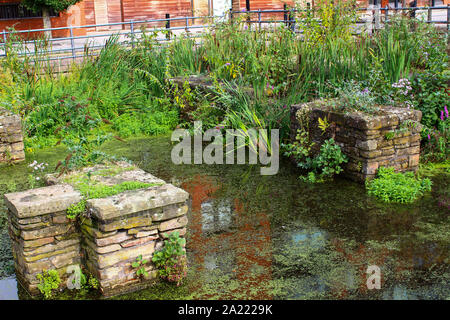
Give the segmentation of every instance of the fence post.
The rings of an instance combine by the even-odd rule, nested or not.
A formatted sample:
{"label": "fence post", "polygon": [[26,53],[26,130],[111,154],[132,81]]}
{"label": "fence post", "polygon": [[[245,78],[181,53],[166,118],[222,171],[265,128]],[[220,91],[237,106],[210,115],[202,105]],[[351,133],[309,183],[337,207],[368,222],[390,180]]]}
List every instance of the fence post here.
{"label": "fence post", "polygon": [[170,19],[170,15],[168,12],[165,16],[166,20],[166,25],[165,27],[167,32],[166,35],[166,39],[169,40],[170,40],[170,30],[171,26]]}
{"label": "fence post", "polygon": [[75,51],[74,38],[73,29],[72,25],[69,25],[71,45],[72,57],[73,61],[75,58]]}
{"label": "fence post", "polygon": [[130,23],[131,21],[130,26],[131,40],[132,48],[134,48],[134,35],[135,37],[134,32],[134,20],[132,19],[131,18]]}
{"label": "fence post", "polygon": [[248,27],[250,28],[250,13],[248,13],[251,9],[250,8],[250,0],[246,0],[246,8],[247,14],[248,12],[247,17],[247,19],[246,19],[248,23]]}
{"label": "fence post", "polygon": [[189,31],[189,24],[188,17],[186,17],[185,21],[186,19],[186,30],[185,28],[187,35]]}
{"label": "fence post", "polygon": [[283,19],[284,21],[286,26],[288,26],[288,21],[287,23],[288,17],[287,8],[287,4],[285,4],[283,5],[284,15]]}
{"label": "fence post", "polygon": [[386,28],[389,21],[389,16],[388,18],[389,12],[389,7],[390,6],[386,5],[385,10],[385,20],[384,25],[385,23],[385,28]]}
{"label": "fence post", "polygon": [[[449,33],[450,31],[450,4],[448,4],[447,6],[447,33],[448,31]],[[448,43],[450,41],[450,37],[449,37],[448,33],[447,34],[447,39]]]}
{"label": "fence post", "polygon": [[4,48],[5,57],[7,57],[7,41],[6,30],[3,30],[3,34]]}
{"label": "fence post", "polygon": [[375,0],[374,1],[374,26],[372,32],[373,34],[376,30],[380,29],[380,7],[377,2],[379,1]]}
{"label": "fence post", "polygon": [[295,30],[295,22],[293,13],[293,9],[291,9],[289,13],[289,23],[291,31],[294,32]]}
{"label": "fence post", "polygon": [[432,11],[431,7],[434,7],[434,0],[429,0],[428,15],[428,22],[431,23],[432,19]]}
{"label": "fence post", "polygon": [[261,30],[262,22],[261,23],[262,19],[261,14],[261,9],[258,9],[258,16],[259,30]]}
{"label": "fence post", "polygon": [[417,1],[415,0],[411,3],[410,7],[412,7],[413,8],[411,14],[411,18],[415,18],[416,16],[416,9],[415,9],[417,6]]}

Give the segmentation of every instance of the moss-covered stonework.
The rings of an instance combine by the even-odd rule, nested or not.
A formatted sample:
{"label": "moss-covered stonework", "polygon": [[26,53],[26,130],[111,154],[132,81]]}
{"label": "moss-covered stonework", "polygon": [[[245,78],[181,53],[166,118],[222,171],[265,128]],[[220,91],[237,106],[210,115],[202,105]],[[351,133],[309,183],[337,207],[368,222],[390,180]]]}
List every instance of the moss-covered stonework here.
{"label": "moss-covered stonework", "polygon": [[[294,140],[300,126],[299,117],[306,113],[309,121],[309,135],[317,151],[326,139],[333,138],[350,160],[344,167],[344,175],[352,180],[363,182],[374,177],[379,167],[394,167],[396,171],[402,172],[407,171],[416,171],[419,165],[421,120],[422,114],[419,110],[382,106],[377,114],[369,114],[358,111],[348,112],[336,111],[329,102],[319,100],[309,103],[291,106],[291,139]],[[318,118],[325,119],[330,124],[324,132],[319,126]]]}
{"label": "moss-covered stonework", "polygon": [[[54,175],[47,176],[48,187],[5,195],[5,202],[9,210],[10,233],[18,280],[31,295],[38,293],[36,274],[43,270],[58,269],[63,280],[67,279],[66,268],[74,264],[82,265],[99,280],[101,293],[105,296],[109,296],[142,289],[151,285],[157,277],[158,273],[151,262],[144,266],[150,276],[144,279],[137,276],[136,271],[131,265],[139,255],[150,261],[154,251],[162,247],[165,234],[177,230],[184,235],[186,231],[189,195],[188,193],[149,174],[142,170],[124,163],[105,166],[99,165],[58,177]],[[86,212],[75,221],[66,217],[67,209],[82,200],[82,194],[77,189],[79,182],[87,179],[96,185],[114,186],[129,182],[145,183],[149,188],[130,190],[104,198],[86,200]]]}
{"label": "moss-covered stonework", "polygon": [[26,290],[32,295],[40,293],[37,287],[38,282],[36,275],[44,270],[56,269],[64,282],[67,278],[66,268],[71,265],[80,263],[80,235],[74,223],[67,219],[65,211],[72,203],[80,201],[80,194],[68,185],[61,185],[33,189],[23,192],[12,193],[5,195],[5,203],[8,208],[9,232],[11,240],[17,278]]}
{"label": "moss-covered stonework", "polygon": [[24,146],[23,141],[22,129],[21,120],[19,116],[15,115],[6,109],[0,108],[0,163],[5,162],[10,163],[14,163],[19,162],[25,160]]}

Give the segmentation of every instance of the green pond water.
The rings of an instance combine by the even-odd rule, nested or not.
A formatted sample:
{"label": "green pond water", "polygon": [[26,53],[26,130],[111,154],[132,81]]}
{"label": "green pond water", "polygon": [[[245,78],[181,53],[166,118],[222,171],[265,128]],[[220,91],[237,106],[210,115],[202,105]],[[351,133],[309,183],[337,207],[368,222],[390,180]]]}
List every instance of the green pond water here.
{"label": "green pond water", "polygon": [[[450,242],[450,175],[447,168],[433,170],[433,191],[412,205],[385,204],[367,196],[363,185],[340,179],[330,183],[313,185],[299,181],[296,167],[284,159],[276,176],[261,176],[258,166],[238,165],[173,165],[170,159],[171,145],[169,136],[130,139],[126,143],[110,142],[104,150],[118,156],[125,156],[143,169],[188,191],[192,197],[192,211],[189,217],[187,241],[187,253],[190,267],[188,277],[182,286],[160,283],[149,289],[116,297],[114,299],[450,299],[450,266],[449,262]],[[28,298],[21,288],[16,285],[4,206],[0,201],[0,299]],[[0,194],[10,191],[25,189],[28,172],[27,164],[20,164],[13,167],[0,166]],[[28,163],[34,160],[48,162],[53,167],[64,155],[64,149],[60,147],[38,151],[26,157]],[[381,289],[368,290],[366,269],[371,264],[381,268]],[[98,298],[96,294],[75,293],[66,291],[57,295],[57,299],[87,299]]]}

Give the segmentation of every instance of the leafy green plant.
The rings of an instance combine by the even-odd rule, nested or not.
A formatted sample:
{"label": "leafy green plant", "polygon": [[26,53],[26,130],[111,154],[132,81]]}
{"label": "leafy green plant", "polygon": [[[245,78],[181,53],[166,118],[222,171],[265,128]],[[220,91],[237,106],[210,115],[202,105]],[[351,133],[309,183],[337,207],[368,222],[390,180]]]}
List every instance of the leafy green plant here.
{"label": "leafy green plant", "polygon": [[145,266],[148,262],[148,260],[144,259],[143,259],[142,255],[139,255],[136,259],[136,261],[132,263],[132,267],[135,269],[137,269],[136,271],[136,275],[139,277],[145,277],[145,279],[149,275],[145,268]]}
{"label": "leafy green plant", "polygon": [[179,232],[175,231],[169,235],[167,240],[164,241],[164,245],[162,249],[153,254],[152,261],[158,269],[160,277],[170,282],[174,282],[178,285],[180,285],[187,274],[187,263],[185,257],[186,253],[184,247],[185,243],[185,239],[180,237]]}
{"label": "leafy green plant", "polygon": [[312,171],[308,173],[308,177],[301,177],[302,179],[313,183],[318,182],[322,182],[328,179],[332,178],[343,171],[341,165],[349,160],[347,158],[342,152],[340,147],[336,145],[333,139],[329,139],[324,141],[317,156],[313,158],[306,158],[306,162],[300,162],[299,167]]}
{"label": "leafy green plant", "polygon": [[422,179],[416,178],[413,172],[399,173],[395,173],[394,168],[379,167],[376,178],[370,181],[366,180],[366,187],[368,194],[376,197],[385,202],[390,202],[409,203],[413,202],[426,192],[431,190],[432,182],[428,178]]}
{"label": "leafy green plant", "polygon": [[50,271],[43,270],[43,272],[36,275],[37,280],[39,280],[39,285],[38,283],[37,287],[44,296],[45,299],[50,299],[53,295],[53,291],[59,288],[61,281],[58,272],[55,270],[48,270]]}
{"label": "leafy green plant", "polygon": [[304,130],[298,129],[295,141],[292,143],[286,144],[282,144],[284,151],[284,155],[288,157],[292,157],[298,162],[303,162],[306,158],[310,156],[311,150],[315,143],[310,141],[308,132]]}

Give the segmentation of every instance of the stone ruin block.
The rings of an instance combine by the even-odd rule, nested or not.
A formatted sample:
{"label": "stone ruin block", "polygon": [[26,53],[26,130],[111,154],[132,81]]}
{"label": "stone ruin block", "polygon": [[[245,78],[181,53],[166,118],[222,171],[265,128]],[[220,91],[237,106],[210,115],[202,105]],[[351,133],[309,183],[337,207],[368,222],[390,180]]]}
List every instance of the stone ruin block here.
{"label": "stone ruin block", "polygon": [[66,269],[69,265],[80,264],[80,235],[76,228],[75,224],[66,217],[66,211],[69,206],[81,200],[80,194],[68,185],[59,185],[34,189],[5,195],[5,201],[8,208],[9,229],[17,279],[28,292],[32,295],[40,293],[37,287],[38,282],[36,275],[44,270],[57,270],[63,283],[68,276]]}
{"label": "stone ruin block", "polygon": [[[61,273],[65,273],[65,267],[72,264],[80,264],[99,280],[102,295],[109,296],[139,290],[150,286],[157,279],[158,273],[151,261],[154,252],[161,249],[169,234],[176,231],[182,236],[186,235],[187,215],[190,207],[189,194],[183,190],[165,182],[142,170],[121,162],[116,166],[103,166],[99,165],[59,177],[54,175],[47,177],[47,182],[53,186],[5,195],[10,211],[10,227],[18,279],[27,289],[36,285],[36,274],[48,269],[61,269]],[[86,200],[86,213],[76,222],[67,219],[65,210],[72,204],[78,203],[82,198],[74,188],[76,178],[85,175],[89,170],[92,181],[106,185],[113,185],[127,181],[138,181],[155,185],[144,189],[126,191],[106,198]],[[149,262],[144,266],[149,275],[147,278],[138,277],[132,265],[140,255]],[[26,215],[15,218],[18,212],[34,212],[32,219]],[[40,259],[31,261],[28,257],[32,247],[32,256]],[[30,236],[29,230],[38,230],[35,237]],[[73,233],[70,242],[65,236]],[[18,229],[19,222],[26,225]],[[28,291],[33,294],[37,291]]]}
{"label": "stone ruin block", "polygon": [[9,163],[14,163],[19,162],[25,160],[24,145],[23,140],[21,118],[17,115],[15,115],[11,112],[3,108],[0,108],[0,163],[4,162]]}
{"label": "stone ruin block", "polygon": [[[131,265],[139,255],[150,262],[154,252],[162,248],[164,238],[171,232],[178,231],[182,237],[186,234],[187,216],[189,208],[188,201],[189,197],[188,193],[170,184],[163,185],[141,190],[125,192],[108,198],[88,200],[87,207],[90,219],[84,219],[81,226],[83,235],[83,248],[88,269],[97,277],[104,295],[108,296],[131,291],[135,291],[147,286],[157,278],[158,273],[151,262],[145,268],[149,275],[145,280],[136,276],[136,270]],[[137,168],[141,182],[164,182]]]}
{"label": "stone ruin block", "polygon": [[[411,109],[385,106],[381,106],[379,111],[375,114],[369,114],[358,111],[346,112],[334,110],[326,101],[319,100],[309,103],[291,106],[291,141],[294,141],[300,125],[298,118],[304,111],[309,113],[309,134],[311,139],[315,144],[313,154],[318,152],[322,144],[326,139],[333,138],[347,156],[348,160],[344,167],[343,175],[357,182],[363,182],[374,177],[379,167],[394,167],[397,172],[414,171],[418,169],[420,153],[420,132],[422,128],[420,122],[422,115],[421,111]],[[330,126],[324,133],[318,126],[318,118],[326,118]]]}

